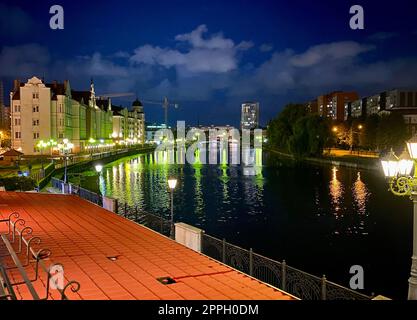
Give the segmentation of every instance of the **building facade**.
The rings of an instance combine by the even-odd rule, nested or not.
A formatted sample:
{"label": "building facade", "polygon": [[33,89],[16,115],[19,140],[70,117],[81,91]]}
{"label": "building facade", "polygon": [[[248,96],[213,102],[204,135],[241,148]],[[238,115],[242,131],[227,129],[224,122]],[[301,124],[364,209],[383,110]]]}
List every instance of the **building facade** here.
{"label": "building facade", "polygon": [[259,103],[257,102],[247,102],[242,104],[241,109],[241,129],[255,129],[259,127]]}
{"label": "building facade", "polygon": [[358,99],[358,94],[355,92],[350,92],[336,91],[328,94],[322,95],[317,98],[317,113],[322,117],[330,118],[334,120],[341,121],[345,120],[345,105],[349,102]]}
{"label": "building facade", "polygon": [[124,141],[128,143],[138,143],[142,144],[145,143],[145,116],[143,110],[143,105],[137,98],[132,104],[132,110],[130,111],[126,108],[116,106],[112,106],[113,114],[113,118],[112,137],[117,141]]}
{"label": "building facade", "polygon": [[54,141],[58,144],[67,138],[74,146],[71,152],[75,153],[84,151],[93,144],[110,145],[114,143],[113,134],[113,112],[110,98],[96,98],[93,81],[88,91],[80,91],[72,90],[67,80],[62,83],[55,82],[47,84],[35,76],[25,83],[15,80],[13,89],[10,94],[11,108],[11,129],[12,147],[28,155],[40,154],[43,150],[38,147],[40,141]]}

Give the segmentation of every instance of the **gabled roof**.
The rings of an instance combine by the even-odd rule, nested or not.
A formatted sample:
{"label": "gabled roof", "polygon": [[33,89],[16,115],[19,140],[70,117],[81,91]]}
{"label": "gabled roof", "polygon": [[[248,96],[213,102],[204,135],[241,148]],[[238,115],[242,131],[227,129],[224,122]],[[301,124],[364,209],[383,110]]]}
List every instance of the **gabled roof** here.
{"label": "gabled roof", "polygon": [[2,156],[19,156],[23,155],[23,153],[18,151],[14,149],[11,149],[7,151],[2,154]]}

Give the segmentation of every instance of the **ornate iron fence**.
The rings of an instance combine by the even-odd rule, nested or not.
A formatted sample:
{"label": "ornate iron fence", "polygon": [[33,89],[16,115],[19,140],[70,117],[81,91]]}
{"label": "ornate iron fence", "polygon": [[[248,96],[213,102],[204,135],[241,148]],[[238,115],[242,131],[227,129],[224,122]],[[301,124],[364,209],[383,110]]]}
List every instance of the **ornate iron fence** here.
{"label": "ornate iron fence", "polygon": [[301,299],[308,300],[369,300],[371,297],[329,281],[323,275],[321,278],[286,265],[285,259],[282,263],[255,253],[251,249],[247,250],[211,236],[203,233],[202,242],[202,253],[226,264],[257,279],[281,289]]}
{"label": "ornate iron fence", "polygon": [[[327,280],[325,276],[321,278],[292,267],[288,266],[285,261],[280,262],[263,256],[256,253],[251,249],[248,250],[211,236],[203,233],[202,240],[202,253],[214,259],[222,262],[238,270],[273,286],[281,289],[301,299],[308,300],[370,300],[372,297],[342,286]],[[137,206],[131,206],[123,204],[118,207],[117,213],[126,218],[146,226],[151,229],[169,237],[171,229],[171,222],[164,218],[147,212],[141,209]],[[60,190],[63,189],[79,196],[91,202],[102,205],[102,196],[88,190],[69,184],[64,184],[64,182],[52,177],[52,186]]]}
{"label": "ornate iron fence", "polygon": [[137,206],[130,206],[125,203],[125,204],[118,206],[118,214],[128,219],[132,220],[166,236],[170,236],[171,226],[171,222],[165,218],[152,214],[141,209]]}

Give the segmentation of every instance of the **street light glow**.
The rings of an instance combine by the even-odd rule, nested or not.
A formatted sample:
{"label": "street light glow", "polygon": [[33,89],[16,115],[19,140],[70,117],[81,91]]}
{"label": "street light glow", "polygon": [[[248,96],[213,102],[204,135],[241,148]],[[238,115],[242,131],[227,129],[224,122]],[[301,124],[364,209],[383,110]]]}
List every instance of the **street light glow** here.
{"label": "street light glow", "polygon": [[102,172],[103,166],[101,164],[97,164],[96,166],[95,164],[95,169],[97,173],[101,173]]}
{"label": "street light glow", "polygon": [[393,151],[391,150],[388,155],[381,160],[381,162],[385,176],[388,177],[394,177],[398,174],[399,170],[399,162]]}
{"label": "street light glow", "polygon": [[169,178],[171,179],[168,179],[168,183],[169,187],[171,190],[175,189],[177,183],[177,179],[173,178]]}
{"label": "street light glow", "polygon": [[412,159],[417,160],[417,136],[415,136],[408,141],[407,142],[407,147],[410,155]]}
{"label": "street light glow", "polygon": [[407,151],[408,150],[404,150],[402,154],[401,154],[399,158],[398,169],[400,175],[405,176],[409,176],[413,168],[413,161],[410,157]]}

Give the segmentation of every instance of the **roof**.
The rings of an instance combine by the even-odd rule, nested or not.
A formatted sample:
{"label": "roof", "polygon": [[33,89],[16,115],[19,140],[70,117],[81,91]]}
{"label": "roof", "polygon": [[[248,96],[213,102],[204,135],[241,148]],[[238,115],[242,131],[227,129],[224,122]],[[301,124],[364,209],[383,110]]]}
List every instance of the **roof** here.
{"label": "roof", "polygon": [[51,100],[57,100],[57,95],[66,95],[66,90],[68,82],[66,81],[63,83],[59,83],[55,81],[56,82],[45,84],[45,86],[50,88],[51,90]]}
{"label": "roof", "polygon": [[109,99],[107,98],[96,98],[96,105],[101,109],[105,111],[107,111],[109,104]]}
{"label": "roof", "polygon": [[[33,227],[33,235],[42,238],[41,247],[50,249],[52,253],[47,263],[63,263],[65,280],[77,280],[81,286],[77,293],[68,292],[68,299],[147,299],[151,300],[164,299],[176,300],[183,299],[271,299],[293,300],[292,296],[252,278],[184,246],[147,228],[79,198],[73,195],[15,192],[0,192],[0,219],[8,217],[11,212],[18,211],[28,226]],[[21,284],[16,291],[20,299],[31,298],[29,293]],[[157,278],[166,276],[173,278],[177,282],[167,285],[160,283]],[[43,295],[45,291],[42,281],[36,281],[33,286]],[[49,298],[57,298],[57,290],[51,290]],[[41,280],[45,281],[45,274],[40,273]]]}
{"label": "roof", "polygon": [[132,104],[132,106],[143,106],[142,102],[140,101],[136,98],[136,99]]}
{"label": "roof", "polygon": [[77,91],[71,90],[71,94],[72,98],[73,99],[79,102],[84,104],[88,104],[89,101],[91,96],[91,92],[89,91]]}
{"label": "roof", "polygon": [[19,156],[23,155],[23,153],[18,151],[14,149],[11,149],[7,151],[0,155],[5,156]]}

